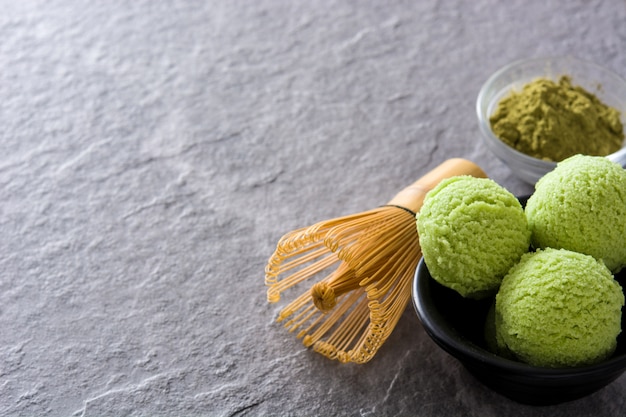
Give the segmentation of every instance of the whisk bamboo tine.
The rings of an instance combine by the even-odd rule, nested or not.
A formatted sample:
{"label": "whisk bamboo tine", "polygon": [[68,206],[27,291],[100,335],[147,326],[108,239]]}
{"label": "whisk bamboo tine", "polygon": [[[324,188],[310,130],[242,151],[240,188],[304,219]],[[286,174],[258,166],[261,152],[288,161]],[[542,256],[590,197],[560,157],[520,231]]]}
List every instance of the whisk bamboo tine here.
{"label": "whisk bamboo tine", "polygon": [[318,242],[320,243],[310,248],[305,248],[300,250],[293,253],[292,256],[301,255],[291,261],[281,264],[279,268],[279,272],[283,273],[304,264],[322,256],[328,254],[328,249],[324,246],[322,242]]}
{"label": "whisk bamboo tine", "polygon": [[303,342],[306,346],[310,346],[316,343],[329,331],[330,331],[349,309],[362,295],[357,291],[356,291],[341,300],[337,305],[335,309],[321,317],[322,319],[315,324],[315,328],[311,328],[311,333],[306,335],[303,340]]}
{"label": "whisk bamboo tine", "polygon": [[[379,286],[386,281],[393,281],[394,278],[397,272],[404,271],[404,268],[409,268],[418,263],[414,259],[420,260],[421,256],[421,252],[417,244],[412,247],[408,247],[406,252],[398,252],[391,255],[386,259],[382,259],[374,266],[368,270],[372,271],[370,276],[360,282],[360,285],[365,286],[368,288],[373,288],[377,285]],[[396,266],[396,268],[391,267]]]}
{"label": "whisk bamboo tine", "polygon": [[295,299],[285,307],[281,310],[277,318],[277,321],[280,322],[291,316],[297,312],[305,306],[309,306],[314,308],[314,306],[311,302],[310,294],[307,292],[301,294]]}
{"label": "whisk bamboo tine", "polygon": [[[279,291],[290,287],[314,275],[332,265],[339,260],[333,252],[324,258],[290,275],[279,282],[275,285],[275,289],[279,290]],[[286,270],[281,269],[280,272],[285,272]]]}
{"label": "whisk bamboo tine", "polygon": [[345,325],[339,327],[329,336],[328,343],[334,344],[338,350],[347,350],[354,339],[361,333],[363,328],[368,324],[368,307],[366,302],[360,302],[344,321]]}
{"label": "whisk bamboo tine", "polygon": [[296,332],[303,344],[328,357],[343,362],[365,363],[372,358],[391,333],[401,316],[410,298],[412,276],[421,255],[414,216],[422,206],[426,193],[437,185],[442,179],[460,175],[487,177],[478,166],[469,161],[457,158],[446,161],[394,196],[387,205],[363,212],[324,221],[290,232],[281,238],[274,253],[267,263],[265,281],[268,288],[267,295],[270,302],[278,301],[282,292],[315,277],[323,275],[279,312],[277,320],[282,321],[289,318],[285,325],[289,331]]}

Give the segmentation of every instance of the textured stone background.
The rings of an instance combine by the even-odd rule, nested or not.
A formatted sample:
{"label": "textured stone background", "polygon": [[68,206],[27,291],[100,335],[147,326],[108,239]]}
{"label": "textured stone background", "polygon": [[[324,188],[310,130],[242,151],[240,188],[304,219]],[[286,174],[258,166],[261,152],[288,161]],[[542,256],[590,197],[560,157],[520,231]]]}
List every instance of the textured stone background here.
{"label": "textured stone background", "polygon": [[416,416],[602,416],[626,414],[626,376],[586,399],[542,409],[516,404],[481,386],[425,335],[411,307],[375,360],[365,365],[341,365],[309,351],[273,321],[282,305],[270,305],[265,300],[264,265],[281,234],[316,221],[363,210],[385,203],[395,192],[450,156],[462,156],[477,162],[497,181],[518,195],[530,191],[481,144],[473,107],[480,86],[493,71],[518,58],[565,53],[597,62],[626,76],[626,4],[622,1],[436,1],[195,1],[1,1],[0,24],[0,415],[54,416],[267,415]]}

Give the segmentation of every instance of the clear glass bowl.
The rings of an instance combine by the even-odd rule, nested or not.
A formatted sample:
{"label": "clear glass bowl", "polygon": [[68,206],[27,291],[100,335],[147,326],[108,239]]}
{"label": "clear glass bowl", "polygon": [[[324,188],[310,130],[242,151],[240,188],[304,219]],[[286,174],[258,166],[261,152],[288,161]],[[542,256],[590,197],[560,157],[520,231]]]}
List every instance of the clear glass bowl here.
{"label": "clear glass bowl", "polygon": [[[622,123],[626,126],[626,81],[616,74],[595,64],[570,57],[553,57],[549,58],[538,58],[518,61],[508,65],[498,71],[489,78],[480,90],[476,106],[480,130],[483,138],[489,149],[500,159],[521,179],[533,185],[540,178],[555,167],[556,163],[535,158],[520,152],[501,141],[493,132],[488,118],[494,112],[499,101],[512,90],[520,91],[524,85],[540,77],[551,79],[556,81],[563,75],[570,75],[573,85],[579,85],[588,91],[594,94],[602,101],[620,111]],[[606,157],[626,167],[626,147]]]}

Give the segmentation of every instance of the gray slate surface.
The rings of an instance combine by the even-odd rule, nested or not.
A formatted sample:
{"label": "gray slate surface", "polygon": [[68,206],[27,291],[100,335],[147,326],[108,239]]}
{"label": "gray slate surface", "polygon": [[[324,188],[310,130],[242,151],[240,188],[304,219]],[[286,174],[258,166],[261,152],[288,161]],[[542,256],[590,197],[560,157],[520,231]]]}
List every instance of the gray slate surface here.
{"label": "gray slate surface", "polygon": [[365,365],[338,364],[310,351],[273,321],[281,306],[266,303],[263,268],[281,234],[301,226],[377,206],[446,158],[457,155],[477,161],[491,177],[518,195],[533,189],[520,181],[481,144],[473,107],[480,86],[493,71],[518,58],[567,53],[602,64],[626,77],[626,3],[619,1],[345,1],[85,1],[2,1],[0,32],[0,414],[51,416],[281,415],[396,416],[593,416],[626,415],[626,376],[586,399],[551,407],[529,407],[508,400],[483,387],[428,338],[410,307],[377,358]]}

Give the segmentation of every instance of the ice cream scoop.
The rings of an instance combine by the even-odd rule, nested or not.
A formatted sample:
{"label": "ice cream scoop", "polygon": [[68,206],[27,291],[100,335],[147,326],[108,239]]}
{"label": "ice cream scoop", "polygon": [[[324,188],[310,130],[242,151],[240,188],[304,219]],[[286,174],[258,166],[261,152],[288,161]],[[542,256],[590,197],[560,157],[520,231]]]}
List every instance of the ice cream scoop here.
{"label": "ice cream scoop", "polygon": [[621,330],[621,309],[624,304],[624,297],[621,287],[604,264],[590,256],[568,250],[549,248],[525,254],[518,264],[513,267],[505,277],[496,296],[495,313],[496,341],[499,349],[509,352],[518,359],[535,366],[556,367],[580,366],[597,363],[609,357],[615,350],[617,343],[616,339]]}
{"label": "ice cream scoop", "polygon": [[532,245],[538,248],[562,248],[590,255],[603,261],[612,272],[616,273],[626,265],[626,172],[620,165],[602,157],[576,155],[559,163],[556,168],[540,179],[536,185],[535,191],[528,201],[525,210],[532,235]]}
{"label": "ice cream scoop", "polygon": [[503,277],[529,248],[530,234],[522,206],[515,196],[491,179],[457,176],[443,181],[426,195],[423,207],[417,217],[417,225],[423,256],[433,278],[441,284],[456,291],[463,296],[478,299],[495,294]]}

